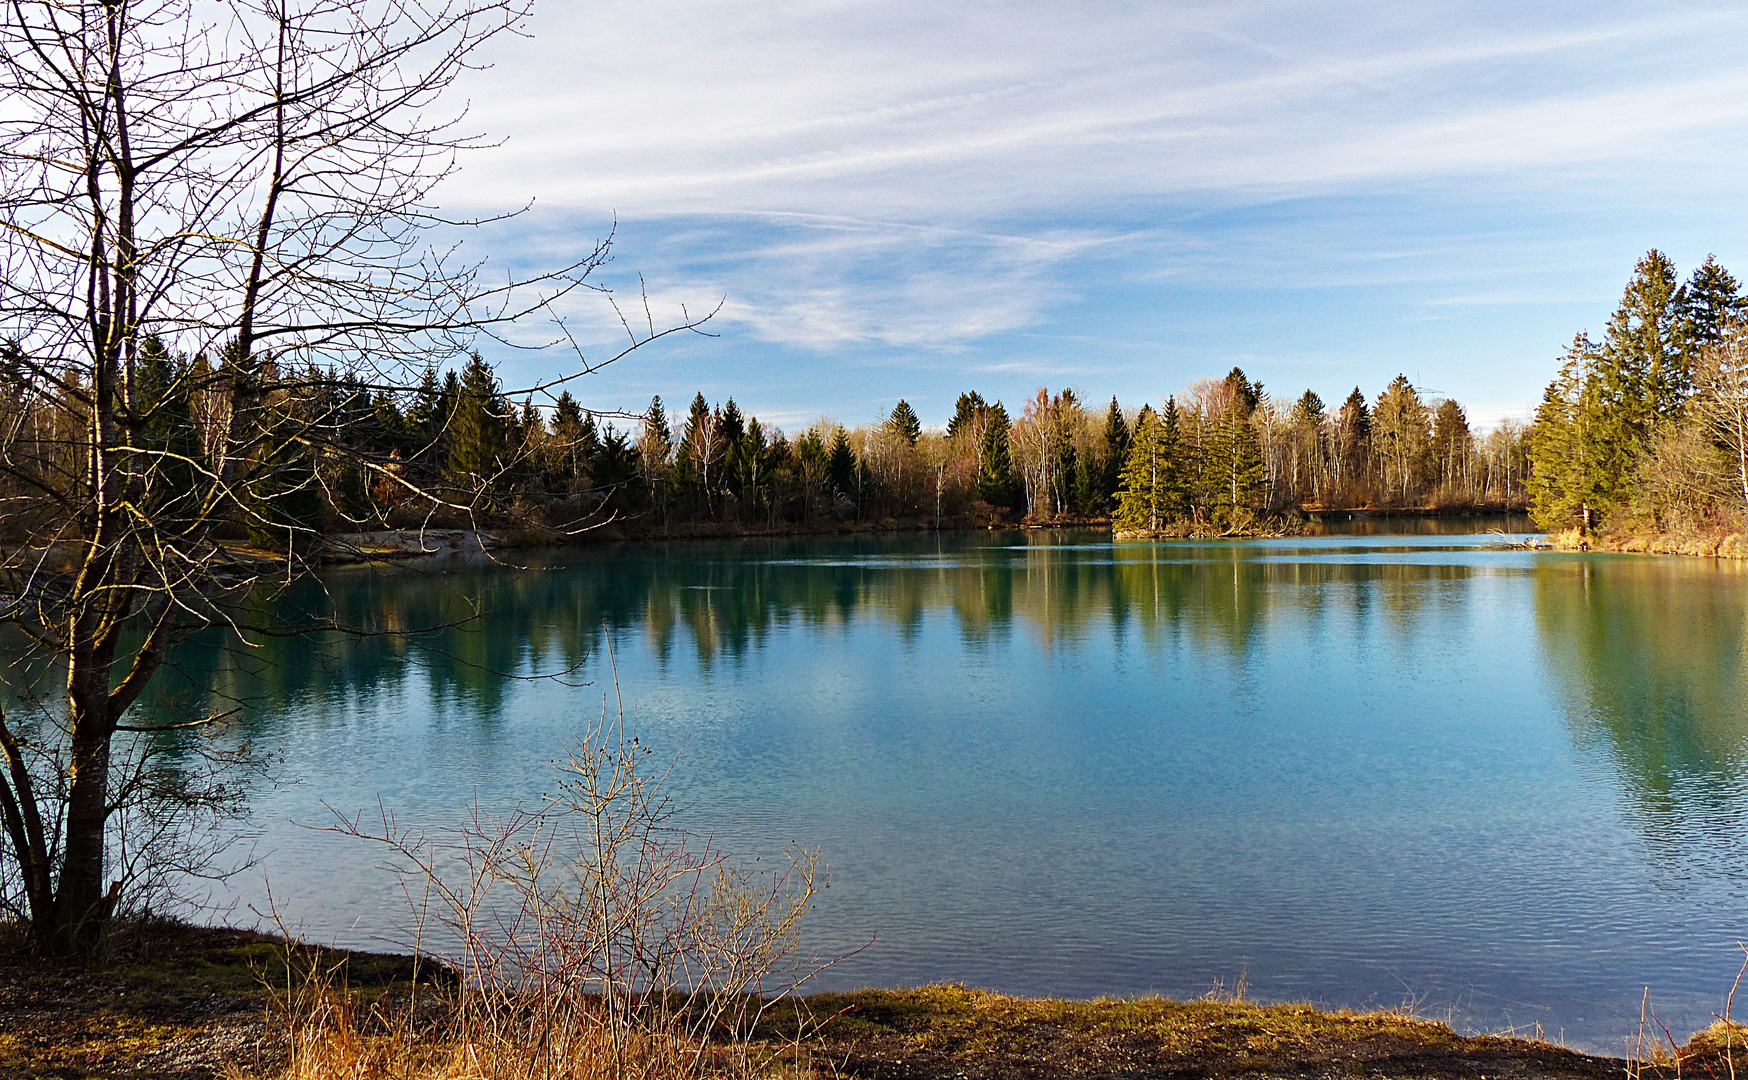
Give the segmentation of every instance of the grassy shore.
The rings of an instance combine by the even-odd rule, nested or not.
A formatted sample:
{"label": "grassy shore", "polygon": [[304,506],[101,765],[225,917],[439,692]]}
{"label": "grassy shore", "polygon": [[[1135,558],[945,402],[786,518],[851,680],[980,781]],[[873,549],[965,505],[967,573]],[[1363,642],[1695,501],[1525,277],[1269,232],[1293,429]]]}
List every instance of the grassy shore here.
{"label": "grassy shore", "polygon": [[1623,553],[1670,554],[1733,559],[1748,558],[1748,535],[1733,533],[1682,534],[1672,533],[1642,534],[1638,533],[1581,535],[1576,529],[1550,535],[1549,542],[1555,549],[1571,551],[1597,551]]}
{"label": "grassy shore", "polygon": [[[780,1050],[800,1024],[816,1031],[798,1062],[794,1053],[774,1055],[787,1075],[904,1080],[931,1078],[1158,1077],[1620,1077],[1630,1064],[1514,1037],[1462,1038],[1445,1025],[1394,1012],[1353,1013],[1225,1000],[1179,1002],[1156,998],[1084,1001],[1018,998],[951,985],[818,994],[785,1003],[769,1015],[758,1037]],[[285,982],[283,941],[248,931],[162,926],[121,939],[109,964],[87,968],[53,968],[11,953],[0,957],[0,1077],[204,1078],[230,1076],[275,1077],[283,1066],[289,1038],[282,998],[268,988]],[[330,952],[348,993],[365,997],[406,993],[415,968],[407,956]],[[1682,1064],[1684,1076],[1729,1075],[1702,1036]],[[1644,1074],[1675,1076],[1672,1062]]]}

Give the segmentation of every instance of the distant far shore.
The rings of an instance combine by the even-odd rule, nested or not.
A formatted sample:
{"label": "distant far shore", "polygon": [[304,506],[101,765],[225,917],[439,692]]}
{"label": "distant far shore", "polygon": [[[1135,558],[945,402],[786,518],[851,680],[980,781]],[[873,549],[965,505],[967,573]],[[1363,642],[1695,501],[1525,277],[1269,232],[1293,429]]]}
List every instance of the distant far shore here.
{"label": "distant far shore", "polygon": [[[645,518],[614,520],[580,526],[572,530],[540,528],[454,528],[404,529],[333,535],[326,540],[320,561],[332,564],[390,561],[493,550],[578,547],[601,543],[654,542],[751,538],[792,538],[958,531],[1064,529],[1110,530],[1111,517],[1065,515],[1047,520],[1015,520],[1002,516],[968,515],[850,520],[824,519],[806,523],[708,522],[661,523]],[[1224,531],[1217,529],[1162,531],[1160,537],[1189,536],[1237,538],[1286,535],[1308,524],[1400,518],[1503,517],[1524,514],[1524,507],[1487,504],[1412,507],[1307,507],[1280,516],[1252,529]]]}

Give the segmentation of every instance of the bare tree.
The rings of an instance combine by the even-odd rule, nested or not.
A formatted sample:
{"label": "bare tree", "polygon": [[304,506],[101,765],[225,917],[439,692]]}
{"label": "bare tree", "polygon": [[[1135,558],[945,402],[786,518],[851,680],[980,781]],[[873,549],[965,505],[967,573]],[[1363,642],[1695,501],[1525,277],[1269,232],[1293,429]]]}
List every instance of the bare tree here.
{"label": "bare tree", "polygon": [[[9,0],[0,19],[0,337],[7,339],[0,378],[0,616],[22,633],[36,662],[64,669],[64,698],[28,721],[1,718],[0,874],[13,874],[26,900],[33,946],[48,953],[83,953],[98,945],[124,882],[105,866],[120,790],[133,782],[113,768],[117,736],[153,734],[123,720],[181,639],[215,626],[245,645],[256,635],[304,630],[244,615],[238,601],[295,575],[318,530],[310,507],[337,460],[381,488],[471,512],[479,493],[424,487],[399,463],[365,454],[343,437],[360,395],[404,393],[424,370],[584,289],[607,256],[606,241],[567,265],[523,279],[493,277],[460,254],[432,194],[465,150],[486,145],[443,110],[442,95],[488,40],[520,29],[529,0],[269,0],[258,6],[212,6],[192,0]],[[698,323],[688,318],[676,327],[632,331],[630,348]]]}
{"label": "bare tree", "polygon": [[1701,351],[1696,359],[1695,374],[1698,391],[1691,405],[1729,455],[1733,484],[1742,501],[1742,506],[1748,509],[1748,324],[1738,323],[1728,329],[1721,341]]}

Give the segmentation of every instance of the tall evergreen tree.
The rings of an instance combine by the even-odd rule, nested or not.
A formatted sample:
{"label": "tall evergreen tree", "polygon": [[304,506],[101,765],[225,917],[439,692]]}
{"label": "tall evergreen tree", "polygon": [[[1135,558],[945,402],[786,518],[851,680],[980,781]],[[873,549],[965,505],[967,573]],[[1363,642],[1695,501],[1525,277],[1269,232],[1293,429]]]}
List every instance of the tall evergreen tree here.
{"label": "tall evergreen tree", "polygon": [[682,490],[696,507],[700,506],[708,513],[714,513],[714,490],[720,479],[718,475],[720,464],[719,413],[711,409],[702,392],[698,392],[690,406],[680,441],[676,451],[676,475]]}
{"label": "tall evergreen tree", "polygon": [[1662,252],[1654,249],[1639,260],[1618,307],[1608,324],[1595,374],[1606,384],[1600,389],[1623,424],[1622,437],[1643,446],[1656,419],[1675,415],[1691,391],[1692,377],[1689,364],[1683,303],[1674,265]]}
{"label": "tall evergreen tree", "polygon": [[835,492],[852,498],[857,495],[857,459],[853,449],[850,445],[847,433],[842,427],[837,427],[828,455],[828,469],[831,482]]}
{"label": "tall evergreen tree", "polygon": [[[146,447],[166,455],[161,466],[147,473],[153,487],[142,493],[149,518],[175,529],[177,523],[194,519],[209,485],[204,481],[203,458],[199,432],[195,423],[185,358],[172,355],[158,336],[150,336],[142,343],[135,373],[135,407],[138,430]],[[16,344],[8,341],[4,364],[0,364],[0,381],[13,397],[21,397],[20,377],[10,355],[18,352]]]}
{"label": "tall evergreen tree", "polygon": [[949,438],[955,437],[963,431],[970,430],[986,413],[989,407],[979,393],[972,391],[960,394],[956,402],[954,414],[948,424],[946,433]]}
{"label": "tall evergreen tree", "polygon": [[1683,336],[1686,344],[1695,350],[1721,344],[1732,325],[1748,316],[1748,298],[1741,295],[1739,282],[1709,254],[1702,265],[1695,270],[1681,292],[1679,302]]}
{"label": "tall evergreen tree", "polygon": [[1003,404],[999,401],[989,408],[984,430],[981,457],[982,464],[977,480],[979,496],[992,506],[1013,509],[1016,499],[1016,486],[1010,450],[1011,421]]}
{"label": "tall evergreen tree", "polygon": [[1251,382],[1241,368],[1235,366],[1223,380],[1238,403],[1241,415],[1245,420],[1249,418],[1264,400],[1263,385],[1260,381]]}
{"label": "tall evergreen tree", "polygon": [[745,434],[746,428],[745,417],[731,396],[720,411],[719,418],[718,436],[725,448],[730,447],[739,442]]}
{"label": "tall evergreen tree", "polygon": [[1121,533],[1157,534],[1181,519],[1184,513],[1185,491],[1182,448],[1175,401],[1167,403],[1164,418],[1145,405],[1138,414],[1117,497],[1117,506],[1113,516],[1113,527]]}
{"label": "tall evergreen tree", "polygon": [[1439,482],[1446,484],[1455,484],[1461,480],[1461,470],[1472,454],[1472,438],[1464,409],[1458,402],[1446,399],[1434,410],[1431,451]]}
{"label": "tall evergreen tree", "polygon": [[909,445],[915,447],[921,435],[921,427],[919,419],[907,401],[900,399],[891,412],[886,422],[889,429],[901,438]]}
{"label": "tall evergreen tree", "polygon": [[591,416],[585,413],[568,391],[564,391],[557,400],[551,425],[553,448],[554,479],[558,487],[572,491],[584,490],[591,484],[590,471],[592,460],[600,449],[596,429]]}
{"label": "tall evergreen tree", "polygon": [[1263,490],[1265,469],[1256,431],[1245,412],[1247,406],[1244,398],[1235,396],[1212,421],[1202,463],[1203,490],[1211,521],[1217,525],[1229,527],[1240,523],[1246,513],[1254,507]]}
{"label": "tall evergreen tree", "polygon": [[490,367],[477,352],[471,355],[459,378],[459,388],[447,434],[447,453],[448,475],[459,484],[469,488],[487,487],[499,478],[506,465],[508,409],[500,396],[498,380]]}
{"label": "tall evergreen tree", "polygon": [[1373,448],[1383,466],[1384,487],[1391,496],[1405,501],[1420,486],[1426,465],[1430,440],[1430,414],[1418,392],[1403,374],[1399,374],[1380,395],[1371,418]]}
{"label": "tall evergreen tree", "polygon": [[640,423],[637,445],[640,466],[643,470],[645,489],[659,520],[666,524],[669,508],[675,497],[675,471],[672,467],[673,448],[671,426],[660,396],[655,394]]}
{"label": "tall evergreen tree", "polygon": [[1129,425],[1121,410],[1117,398],[1113,396],[1107,415],[1103,436],[1103,472],[1098,493],[1099,510],[1114,509],[1116,496],[1128,460],[1132,437]]}
{"label": "tall evergreen tree", "polygon": [[1543,529],[1556,530],[1586,524],[1586,507],[1595,499],[1586,480],[1585,457],[1579,430],[1579,408],[1586,367],[1596,350],[1587,337],[1579,335],[1570,347],[1557,377],[1546,388],[1529,434],[1531,517]]}

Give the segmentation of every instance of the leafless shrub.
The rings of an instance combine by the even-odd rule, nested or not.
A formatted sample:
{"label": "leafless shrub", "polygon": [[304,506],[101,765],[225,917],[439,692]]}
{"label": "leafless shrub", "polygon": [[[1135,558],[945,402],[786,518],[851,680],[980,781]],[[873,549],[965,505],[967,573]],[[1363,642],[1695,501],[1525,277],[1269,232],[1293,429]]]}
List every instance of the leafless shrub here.
{"label": "leafless shrub", "polygon": [[542,805],[494,817],[476,806],[465,824],[438,839],[404,831],[385,810],[376,820],[341,819],[331,831],[383,846],[396,858],[417,920],[413,946],[458,972],[443,1025],[420,1025],[411,1010],[360,1020],[320,979],[288,988],[293,1035],[286,1077],[347,1076],[626,1078],[764,1075],[782,1055],[753,1041],[759,1022],[820,969],[800,948],[800,924],[823,880],[815,851],[795,850],[779,870],[769,873],[734,862],[708,841],[697,842],[678,829],[662,773],[649,770],[650,751],[607,712],[557,766],[561,783]]}

